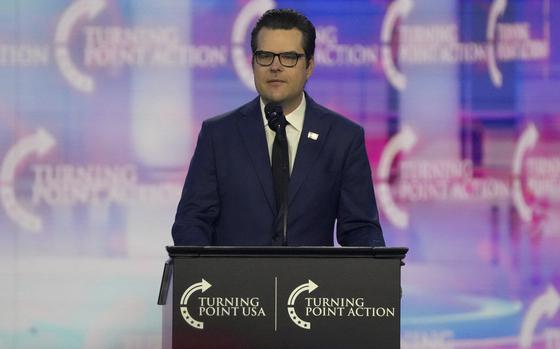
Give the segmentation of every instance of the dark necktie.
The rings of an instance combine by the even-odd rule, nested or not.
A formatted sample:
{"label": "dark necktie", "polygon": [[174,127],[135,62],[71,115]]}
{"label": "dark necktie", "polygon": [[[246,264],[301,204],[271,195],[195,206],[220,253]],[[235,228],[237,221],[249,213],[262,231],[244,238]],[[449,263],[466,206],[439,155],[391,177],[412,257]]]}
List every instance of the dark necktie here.
{"label": "dark necktie", "polygon": [[272,169],[276,199],[277,208],[280,213],[283,204],[286,204],[287,195],[289,180],[289,160],[288,145],[286,133],[286,129],[287,121],[282,113],[279,117],[279,125],[276,130],[276,135],[274,139],[272,151]]}
{"label": "dark necktie", "polygon": [[286,127],[287,123],[281,106],[270,103],[265,106],[265,115],[268,121],[268,125],[276,134],[273,144],[272,155],[272,170],[277,211],[278,213],[274,223],[273,242],[278,244],[280,236],[283,245],[288,245],[288,233],[287,229],[288,225],[288,200],[289,168],[289,161],[288,144],[286,134]]}

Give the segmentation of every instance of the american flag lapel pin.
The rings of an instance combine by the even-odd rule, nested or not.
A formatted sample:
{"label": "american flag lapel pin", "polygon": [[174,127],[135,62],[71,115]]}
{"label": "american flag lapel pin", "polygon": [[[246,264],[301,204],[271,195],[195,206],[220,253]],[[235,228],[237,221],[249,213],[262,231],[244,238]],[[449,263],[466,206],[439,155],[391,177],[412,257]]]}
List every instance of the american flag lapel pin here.
{"label": "american flag lapel pin", "polygon": [[318,138],[319,136],[320,135],[314,132],[308,132],[308,133],[307,137],[312,140],[316,141]]}

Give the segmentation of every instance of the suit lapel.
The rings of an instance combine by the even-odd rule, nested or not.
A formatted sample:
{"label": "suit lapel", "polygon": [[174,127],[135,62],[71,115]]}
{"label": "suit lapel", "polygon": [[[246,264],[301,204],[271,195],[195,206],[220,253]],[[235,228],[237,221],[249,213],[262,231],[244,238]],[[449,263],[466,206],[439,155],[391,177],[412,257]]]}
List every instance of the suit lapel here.
{"label": "suit lapel", "polygon": [[[315,102],[305,94],[307,104],[304,122],[299,142],[294,165],[292,173],[290,178],[288,200],[291,205],[302,184],[305,180],[312,166],[317,158],[324,143],[331,124],[323,116],[323,112]],[[310,132],[319,136],[314,140]]]}
{"label": "suit lapel", "polygon": [[265,133],[258,97],[251,102],[241,108],[241,114],[238,120],[237,126],[250,157],[269,205],[272,211],[276,213],[276,207],[272,175],[267,143]]}

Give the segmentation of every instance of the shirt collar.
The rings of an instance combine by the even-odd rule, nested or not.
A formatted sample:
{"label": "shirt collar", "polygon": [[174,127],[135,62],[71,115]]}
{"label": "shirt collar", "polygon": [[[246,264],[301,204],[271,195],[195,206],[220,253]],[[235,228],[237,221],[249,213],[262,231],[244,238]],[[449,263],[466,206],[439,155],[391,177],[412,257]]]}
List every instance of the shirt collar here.
{"label": "shirt collar", "polygon": [[[298,107],[294,111],[287,115],[285,115],[286,119],[290,125],[300,132],[302,131],[306,107],[306,98],[304,94],[300,103]],[[264,110],[265,105],[261,97],[260,100],[261,114],[264,122],[264,126],[268,128],[268,121],[266,118]]]}

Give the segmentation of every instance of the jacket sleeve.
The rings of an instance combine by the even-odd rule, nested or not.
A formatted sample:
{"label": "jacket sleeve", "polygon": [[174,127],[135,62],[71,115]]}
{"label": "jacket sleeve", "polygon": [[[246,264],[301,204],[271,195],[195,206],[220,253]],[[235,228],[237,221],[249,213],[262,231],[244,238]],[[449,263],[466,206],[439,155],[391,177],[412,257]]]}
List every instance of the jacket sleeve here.
{"label": "jacket sleeve", "polygon": [[339,243],[343,246],[385,246],[385,243],[380,225],[378,212],[373,188],[370,164],[367,155],[365,146],[363,129],[360,127],[358,132],[354,136],[346,157],[344,165],[338,206],[337,219],[337,238]]}
{"label": "jacket sleeve", "polygon": [[211,245],[215,222],[220,212],[219,197],[211,128],[205,121],[201,128],[195,150],[188,171],[172,229],[172,234],[175,245],[191,245],[196,246]]}

